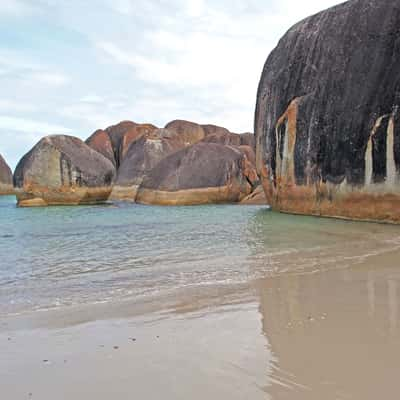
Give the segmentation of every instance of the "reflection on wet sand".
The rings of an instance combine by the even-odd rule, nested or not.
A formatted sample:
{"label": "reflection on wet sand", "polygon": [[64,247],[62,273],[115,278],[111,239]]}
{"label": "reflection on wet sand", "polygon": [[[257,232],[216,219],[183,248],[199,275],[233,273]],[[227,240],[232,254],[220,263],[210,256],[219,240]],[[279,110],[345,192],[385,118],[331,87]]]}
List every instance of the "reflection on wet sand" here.
{"label": "reflection on wet sand", "polygon": [[266,391],[271,399],[308,400],[353,399],[372,400],[398,398],[398,374],[400,370],[400,326],[399,322],[400,250],[400,232],[398,227],[291,216],[276,218],[274,214],[260,212],[249,226],[248,246],[252,251],[250,270],[263,271],[264,275],[253,284],[259,300],[259,309],[262,325],[262,332],[271,349],[270,368],[266,376]]}
{"label": "reflection on wet sand", "polygon": [[383,257],[371,258],[363,263],[345,270],[334,269],[320,273],[286,274],[258,281],[256,285],[259,297],[263,332],[270,344],[274,357],[272,373],[269,379],[271,385],[265,390],[274,399],[359,399],[396,398],[398,391],[398,375],[400,363],[400,340],[398,303],[399,299],[398,289],[400,274],[396,261],[398,253]]}
{"label": "reflection on wet sand", "polygon": [[[240,249],[233,255],[231,247],[217,246],[219,257],[199,260],[179,271],[185,285],[144,300],[135,297],[122,301],[82,305],[3,318],[0,323],[0,398],[10,400],[32,397],[44,400],[58,399],[61,392],[64,398],[79,400],[139,399],[190,400],[214,399],[223,400],[356,400],[397,399],[400,364],[399,280],[400,232],[398,227],[344,222],[302,217],[284,216],[262,211],[257,212],[241,234]],[[164,276],[169,269],[160,269],[157,278]],[[215,279],[221,270],[228,279]],[[201,276],[200,285],[194,278]]]}

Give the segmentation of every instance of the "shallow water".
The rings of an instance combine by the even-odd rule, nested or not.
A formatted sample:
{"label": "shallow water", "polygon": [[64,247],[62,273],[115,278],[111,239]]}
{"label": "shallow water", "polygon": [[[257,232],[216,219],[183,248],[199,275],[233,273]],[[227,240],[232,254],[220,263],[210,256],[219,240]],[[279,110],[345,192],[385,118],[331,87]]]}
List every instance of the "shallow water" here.
{"label": "shallow water", "polygon": [[169,292],[180,288],[240,282],[248,279],[249,271],[244,262],[250,251],[248,243],[248,221],[259,212],[264,213],[261,208],[213,207],[161,208],[119,203],[113,205],[89,207],[60,207],[29,209],[17,209],[11,197],[0,198],[0,252],[1,256],[0,277],[0,293],[1,313],[14,313],[84,303],[106,302],[130,298],[147,298]]}
{"label": "shallow water", "polygon": [[[9,400],[24,398],[32,391],[41,400],[57,398],[94,399],[161,398],[173,400],[190,398],[319,400],[397,398],[400,363],[400,227],[276,214],[262,207],[228,205],[178,208],[149,207],[120,203],[109,206],[17,209],[13,197],[0,198],[0,386]],[[131,335],[137,337],[137,346],[132,346]],[[43,358],[51,360],[43,365]]]}
{"label": "shallow water", "polygon": [[270,212],[266,207],[250,206],[242,207],[233,205],[192,207],[152,207],[121,203],[112,205],[88,207],[59,207],[28,209],[17,209],[14,197],[0,197],[0,315],[83,304],[102,303],[133,299],[137,301],[162,297],[180,290],[201,290],[205,288],[238,285],[247,285],[256,279],[279,274],[313,272],[331,268],[344,268],[360,262],[368,255],[384,253],[400,247],[400,232],[398,227],[280,215]]}

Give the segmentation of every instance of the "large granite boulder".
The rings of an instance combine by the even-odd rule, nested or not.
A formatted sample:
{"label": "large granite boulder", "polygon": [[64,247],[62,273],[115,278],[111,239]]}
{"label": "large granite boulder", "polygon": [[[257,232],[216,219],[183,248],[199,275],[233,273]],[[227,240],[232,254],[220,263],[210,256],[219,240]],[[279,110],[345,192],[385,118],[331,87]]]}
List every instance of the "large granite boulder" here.
{"label": "large granite boulder", "polygon": [[12,172],[10,168],[2,156],[0,154],[0,195],[5,195],[12,194],[13,192]]}
{"label": "large granite boulder", "polygon": [[98,130],[91,135],[86,141],[87,144],[94,149],[102,154],[113,162],[117,169],[122,163],[131,144],[143,136],[149,134],[157,129],[157,127],[151,124],[140,124],[130,121],[123,121],[115,125],[109,127],[104,130]]}
{"label": "large granite boulder", "polygon": [[125,157],[131,144],[142,137],[150,135],[158,129],[157,127],[151,124],[137,124],[136,126],[126,131],[121,140],[119,148],[119,165],[122,165]]}
{"label": "large granite boulder", "polygon": [[116,160],[113,146],[109,135],[105,130],[99,129],[92,134],[86,141],[86,144],[95,150],[103,155],[108,159],[116,166]]}
{"label": "large granite boulder", "polygon": [[256,165],[256,161],[255,152],[253,148],[249,146],[245,145],[240,145],[242,146],[236,146],[239,150],[245,154],[247,158],[254,167]]}
{"label": "large granite boulder", "polygon": [[18,165],[14,174],[14,182],[19,206],[75,205],[82,204],[94,204],[106,201],[111,192],[116,173],[115,168],[111,161],[87,145],[81,140],[72,136],[55,135],[45,137],[36,144],[33,149],[22,158]]}
{"label": "large granite boulder", "polygon": [[224,128],[222,128],[212,125],[203,126],[206,131],[206,137],[201,141],[207,143],[216,143],[224,145],[237,147],[241,151],[245,153],[249,161],[254,165],[256,164],[255,153],[255,142],[254,135],[250,133],[240,134],[233,133]]}
{"label": "large granite boulder", "polygon": [[238,202],[250,194],[257,183],[258,179],[254,167],[247,158],[245,153],[234,147],[218,144],[201,142],[181,150],[165,158],[160,162],[145,176],[137,194],[136,201],[145,204],[172,205],[189,205],[213,203],[223,203]]}
{"label": "large granite boulder", "polygon": [[245,133],[240,134],[240,144],[243,145],[248,146],[254,149],[255,149],[255,136],[253,133],[247,132]]}
{"label": "large granite boulder", "polygon": [[240,202],[243,205],[268,205],[267,200],[262,185],[259,185],[246,197]]}
{"label": "large granite boulder", "polygon": [[240,135],[238,134],[232,133],[228,131],[229,132],[220,132],[212,133],[206,136],[203,140],[203,142],[212,143],[216,143],[226,145],[236,146],[240,146],[241,144]]}
{"label": "large granite boulder", "polygon": [[201,125],[205,133],[205,136],[215,135],[220,136],[229,135],[231,132],[227,129],[226,128],[211,124],[204,124],[206,125]]}
{"label": "large granite boulder", "polygon": [[175,133],[186,146],[194,144],[200,141],[205,138],[206,134],[204,128],[200,125],[196,123],[183,120],[175,120],[168,123],[164,128],[171,132]]}
{"label": "large granite boulder", "polygon": [[109,137],[113,148],[115,159],[116,166],[118,169],[122,161],[121,158],[121,145],[123,141],[124,136],[131,130],[136,128],[137,124],[131,121],[123,121],[107,128],[105,130]]}
{"label": "large granite boulder", "polygon": [[145,175],[163,159],[173,153],[181,149],[186,145],[179,139],[177,139],[176,134],[165,129],[157,129],[148,134],[144,135],[131,144],[118,171],[118,175],[111,197],[114,200],[127,200],[134,201],[136,198],[137,191]]}
{"label": "large granite boulder", "polygon": [[204,142],[225,144],[226,145],[240,146],[242,145],[251,147],[255,150],[255,137],[253,133],[245,132],[247,133],[239,134],[230,132],[228,129],[214,125],[202,125],[206,135],[203,140]]}
{"label": "large granite boulder", "polygon": [[255,119],[257,165],[268,200],[274,208],[285,212],[381,221],[400,222],[400,186],[399,182],[400,154],[400,2],[396,0],[352,0],[317,14],[298,23],[288,31],[267,59],[259,86]]}

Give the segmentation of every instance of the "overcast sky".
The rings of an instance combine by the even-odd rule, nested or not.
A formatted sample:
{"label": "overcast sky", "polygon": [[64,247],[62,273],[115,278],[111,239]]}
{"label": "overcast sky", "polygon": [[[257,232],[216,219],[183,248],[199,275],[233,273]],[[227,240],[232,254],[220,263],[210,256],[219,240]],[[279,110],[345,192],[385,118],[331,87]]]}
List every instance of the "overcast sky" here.
{"label": "overcast sky", "polygon": [[160,126],[176,118],[221,125],[235,132],[252,131],[253,117],[258,82],[265,59],[283,34],[298,20],[340,2],[335,0],[63,0],[0,0],[0,151],[12,167],[43,136],[50,134],[69,134],[85,138],[98,128],[104,128],[127,118],[136,122],[151,122]]}

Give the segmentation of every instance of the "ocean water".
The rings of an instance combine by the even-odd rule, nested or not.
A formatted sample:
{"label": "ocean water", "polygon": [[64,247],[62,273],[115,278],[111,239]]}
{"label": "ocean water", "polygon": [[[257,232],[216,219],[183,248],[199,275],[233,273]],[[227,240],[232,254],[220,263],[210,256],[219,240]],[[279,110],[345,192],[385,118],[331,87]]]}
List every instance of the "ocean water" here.
{"label": "ocean water", "polygon": [[246,285],[259,279],[280,274],[309,274],[324,270],[343,268],[362,262],[367,256],[391,251],[400,247],[400,233],[398,227],[382,225],[283,215],[272,212],[266,207],[228,205],[185,207],[154,207],[123,203],[101,206],[61,207],[17,209],[14,196],[0,197],[0,316],[85,304],[104,303],[122,300],[142,301],[192,288],[201,293],[204,288]]}

